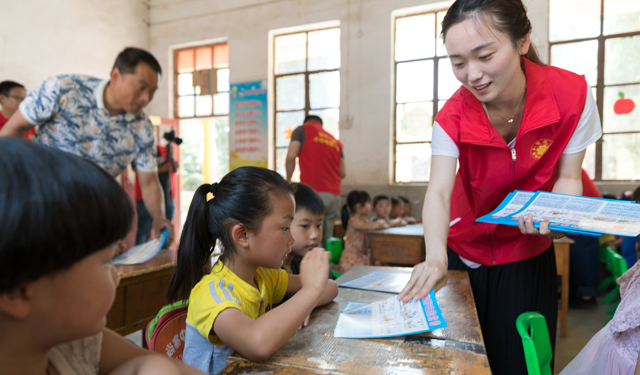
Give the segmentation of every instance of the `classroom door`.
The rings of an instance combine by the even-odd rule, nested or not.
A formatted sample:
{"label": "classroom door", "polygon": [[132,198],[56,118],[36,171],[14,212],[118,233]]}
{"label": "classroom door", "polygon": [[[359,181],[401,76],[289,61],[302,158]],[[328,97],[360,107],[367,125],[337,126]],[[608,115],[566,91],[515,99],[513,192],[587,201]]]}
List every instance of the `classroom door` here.
{"label": "classroom door", "polygon": [[180,133],[183,140],[180,150],[182,163],[181,168],[180,189],[181,215],[180,228],[184,223],[195,191],[201,184],[217,182],[229,171],[229,121],[227,116],[217,117],[195,118],[180,120]]}

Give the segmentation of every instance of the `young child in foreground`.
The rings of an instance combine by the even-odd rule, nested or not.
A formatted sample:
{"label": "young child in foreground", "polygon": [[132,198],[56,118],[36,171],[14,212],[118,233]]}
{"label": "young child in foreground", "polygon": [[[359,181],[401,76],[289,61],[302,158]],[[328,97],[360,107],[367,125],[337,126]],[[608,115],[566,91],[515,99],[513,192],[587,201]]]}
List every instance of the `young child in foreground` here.
{"label": "young child in foreground", "polygon": [[373,198],[372,204],[372,208],[374,215],[370,219],[371,221],[378,222],[385,222],[391,227],[405,226],[408,223],[401,218],[403,217],[398,217],[392,220],[389,216],[391,213],[391,205],[389,197],[384,195],[378,195]]}
{"label": "young child in foreground", "polygon": [[74,155],[46,146],[17,139],[0,138],[0,227],[3,231],[0,240],[0,374],[38,375],[49,374],[68,375],[123,374],[203,374],[197,370],[170,358],[138,347],[105,327],[105,317],[113,302],[119,277],[112,261],[117,241],[127,236],[133,219],[133,208],[128,196],[117,182],[99,167]]}
{"label": "young child in foreground", "polygon": [[621,300],[612,319],[597,333],[593,337],[576,357],[565,368],[559,375],[629,375],[633,374],[640,375],[639,357],[640,345],[640,263],[637,263],[619,278]]}
{"label": "young child in foreground", "polygon": [[[201,185],[195,192],[182,233],[177,255],[177,266],[169,288],[168,297],[172,302],[189,298],[186,334],[183,362],[214,375],[225,367],[227,356],[235,351],[251,360],[259,361],[268,358],[292,336],[316,306],[330,303],[338,294],[337,284],[328,278],[330,254],[319,247],[307,252],[300,263],[300,275],[290,275],[282,268],[283,262],[290,254],[294,239],[290,229],[296,211],[292,188],[277,172],[255,167],[241,167],[230,172],[218,183]],[[222,253],[209,274],[203,275],[203,267],[208,263],[217,240],[221,243]],[[271,308],[286,296],[292,297],[277,307]]]}
{"label": "young child in foreground", "polygon": [[371,265],[371,260],[367,237],[367,231],[371,230],[388,228],[390,226],[385,222],[374,222],[366,218],[370,213],[371,208],[370,197],[366,191],[354,190],[347,195],[347,203],[343,206],[341,214],[342,224],[346,231],[346,237],[345,246],[340,259],[340,265],[343,272],[347,271],[354,266]]}

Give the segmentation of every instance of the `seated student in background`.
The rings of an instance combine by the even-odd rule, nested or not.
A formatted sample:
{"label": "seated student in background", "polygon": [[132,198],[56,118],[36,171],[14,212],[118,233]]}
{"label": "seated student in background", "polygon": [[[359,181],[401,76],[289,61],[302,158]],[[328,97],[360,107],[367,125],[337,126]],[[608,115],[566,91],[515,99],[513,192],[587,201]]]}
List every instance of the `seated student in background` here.
{"label": "seated student in background", "polygon": [[595,334],[589,342],[573,360],[563,370],[559,375],[623,375],[640,374],[640,367],[638,363],[640,348],[640,300],[640,263],[636,263],[634,267],[630,269],[619,278],[621,300],[612,319],[599,332]]}
{"label": "seated student in background", "polygon": [[347,203],[343,206],[341,214],[342,224],[346,232],[346,239],[344,249],[341,256],[340,265],[343,272],[347,271],[354,266],[371,265],[371,260],[367,237],[367,231],[371,230],[388,228],[390,226],[385,222],[374,222],[367,219],[371,209],[370,197],[367,192],[359,190],[354,190],[349,193],[347,197]]}
{"label": "seated student in background", "polygon": [[399,199],[395,198],[391,198],[391,209],[390,216],[389,214],[390,219],[396,219],[400,218],[401,219],[403,218],[405,209],[404,208],[404,202]]}
{"label": "seated student in background", "polygon": [[391,212],[391,205],[389,197],[384,195],[378,195],[373,198],[372,205],[372,210],[374,214],[370,219],[371,221],[378,222],[385,222],[391,227],[403,226],[407,224],[402,218],[397,218],[392,220],[389,216]]}
{"label": "seated student in background", "polygon": [[[9,119],[18,109],[19,105],[27,95],[27,93],[24,86],[16,82],[10,81],[2,81],[0,84],[0,130],[7,123]],[[35,133],[35,128],[33,128],[24,135],[24,139],[31,140]]]}
{"label": "seated student in background", "polygon": [[132,224],[133,208],[128,196],[117,182],[99,167],[77,156],[50,147],[13,138],[2,138],[0,143],[0,225],[2,232],[0,239],[0,371],[3,375],[32,374],[86,375],[107,374],[203,374],[197,370],[170,358],[138,347],[105,327],[105,317],[114,300],[119,277],[112,261],[117,241],[126,236]]}
{"label": "seated student in background", "polygon": [[[182,233],[177,254],[177,266],[169,287],[168,300],[173,301],[189,299],[186,334],[183,362],[214,375],[225,368],[228,355],[235,351],[248,359],[258,361],[266,359],[282,346],[297,330],[316,306],[329,303],[338,295],[337,283],[328,279],[330,254],[321,248],[315,248],[306,254],[300,264],[300,275],[289,275],[281,268],[294,242],[290,228],[295,214],[295,204],[291,185],[275,171],[255,167],[241,167],[230,172],[218,183],[201,185],[195,192]],[[218,240],[222,253],[209,274],[203,275],[203,266],[208,263]],[[271,309],[286,296],[292,297],[279,306]]]}
{"label": "seated student in background", "polygon": [[403,204],[403,219],[409,224],[421,223],[423,219],[419,218],[416,218],[411,216],[411,207],[410,200],[407,198],[403,196],[398,196],[398,198]]}
{"label": "seated student in background", "polygon": [[319,247],[322,236],[322,228],[324,204],[319,195],[309,186],[303,183],[293,183],[295,206],[295,213],[293,221],[291,225],[291,233],[295,240],[291,247],[291,251],[284,260],[283,266],[287,273],[297,275],[300,273],[300,263],[305,254],[317,247]]}

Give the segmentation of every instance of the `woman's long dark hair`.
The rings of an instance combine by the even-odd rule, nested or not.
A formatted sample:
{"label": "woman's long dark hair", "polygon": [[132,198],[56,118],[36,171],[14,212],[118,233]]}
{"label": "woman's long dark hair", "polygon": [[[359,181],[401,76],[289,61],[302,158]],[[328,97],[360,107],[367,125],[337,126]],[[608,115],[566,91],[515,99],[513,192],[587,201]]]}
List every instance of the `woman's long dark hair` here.
{"label": "woman's long dark hair", "polygon": [[[487,22],[497,30],[506,34],[510,39],[513,45],[517,47],[517,42],[528,34],[532,29],[531,23],[527,15],[525,7],[521,0],[457,0],[451,6],[447,12],[442,22],[442,36],[444,41],[447,32],[452,26],[470,18]],[[531,43],[528,51],[524,57],[539,65],[544,65],[539,57],[535,46]]]}
{"label": "woman's long dark hair", "polygon": [[348,222],[350,218],[352,212],[356,211],[356,205],[359,204],[363,206],[371,200],[370,195],[366,191],[358,190],[354,190],[349,193],[347,197],[347,201],[345,205],[343,205],[341,212],[341,219],[343,228],[346,230],[348,226]]}
{"label": "woman's long dark hair", "polygon": [[24,284],[69,268],[86,257],[107,247],[124,238],[130,230],[134,211],[130,199],[116,180],[97,165],[78,156],[47,146],[9,137],[0,139],[0,242],[0,293],[8,292]]}
{"label": "woman's long dark hair", "polygon": [[[293,187],[278,173],[267,169],[255,167],[241,167],[230,172],[218,183],[201,185],[194,194],[182,232],[177,255],[177,266],[172,278],[166,298],[171,302],[188,299],[192,288],[200,281],[204,274],[204,268],[210,257],[218,240],[222,249],[221,260],[229,259],[234,255],[230,229],[236,224],[241,223],[249,230],[256,231],[260,228],[262,221],[272,210],[272,195],[277,194],[293,193]],[[206,200],[209,193],[213,195],[212,199]]]}

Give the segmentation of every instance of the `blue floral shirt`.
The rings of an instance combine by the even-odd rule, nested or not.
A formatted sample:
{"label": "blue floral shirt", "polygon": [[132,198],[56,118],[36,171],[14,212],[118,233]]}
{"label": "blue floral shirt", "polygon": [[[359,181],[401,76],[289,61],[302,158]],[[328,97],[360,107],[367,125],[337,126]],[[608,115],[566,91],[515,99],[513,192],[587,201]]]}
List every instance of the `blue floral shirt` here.
{"label": "blue floral shirt", "polygon": [[104,91],[109,81],[80,75],[60,75],[45,80],[38,90],[31,92],[19,106],[20,112],[27,122],[37,127],[34,141],[48,145],[80,156],[97,164],[113,176],[118,176],[133,161],[139,170],[145,172],[157,172],[155,153],[156,146],[153,126],[144,112],[135,114],[127,113],[111,116],[105,107],[103,97]]}

